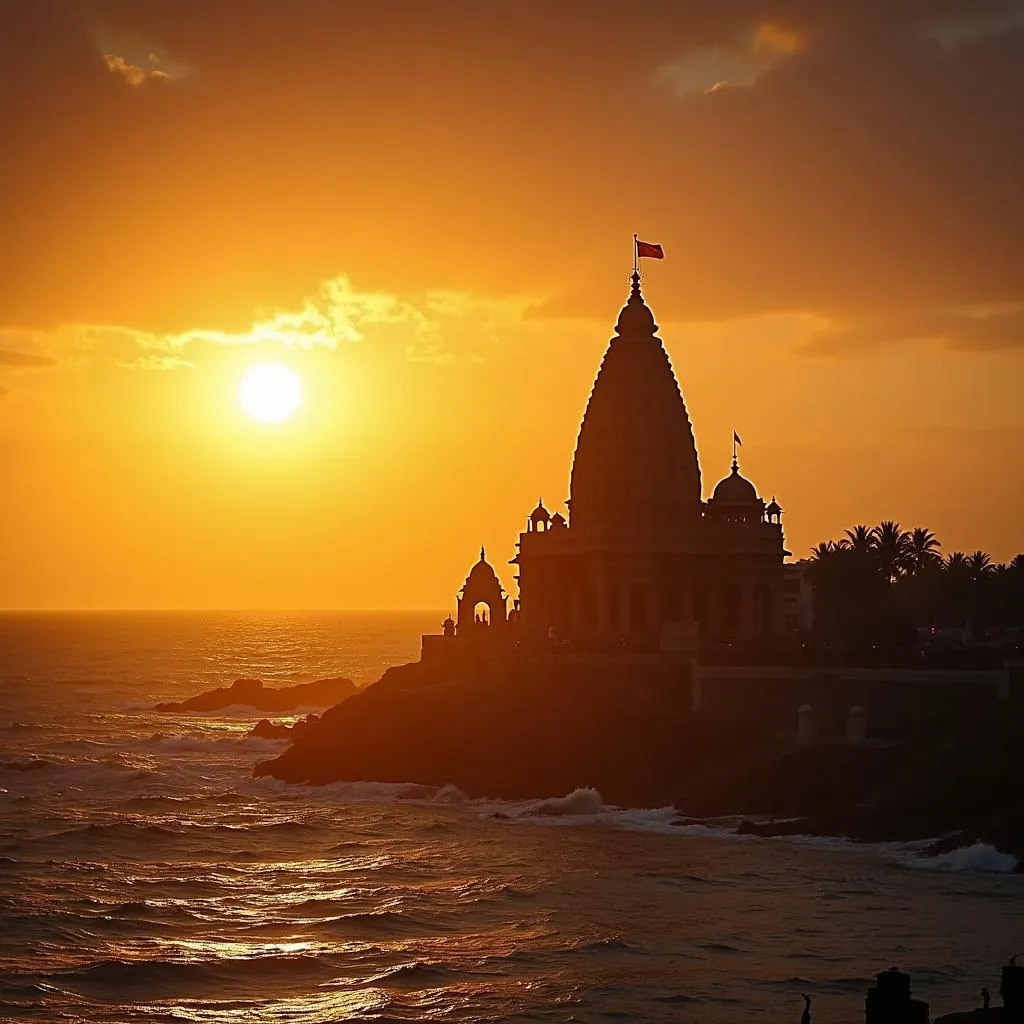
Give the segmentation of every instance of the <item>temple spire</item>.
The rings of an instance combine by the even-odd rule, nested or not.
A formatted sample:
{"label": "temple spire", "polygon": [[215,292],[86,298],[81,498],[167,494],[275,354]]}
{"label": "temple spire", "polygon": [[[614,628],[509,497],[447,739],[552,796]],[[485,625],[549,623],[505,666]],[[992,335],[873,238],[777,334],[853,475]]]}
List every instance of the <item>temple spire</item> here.
{"label": "temple spire", "polygon": [[480,561],[483,562],[485,561],[485,550],[484,545],[481,545],[480,554]]}

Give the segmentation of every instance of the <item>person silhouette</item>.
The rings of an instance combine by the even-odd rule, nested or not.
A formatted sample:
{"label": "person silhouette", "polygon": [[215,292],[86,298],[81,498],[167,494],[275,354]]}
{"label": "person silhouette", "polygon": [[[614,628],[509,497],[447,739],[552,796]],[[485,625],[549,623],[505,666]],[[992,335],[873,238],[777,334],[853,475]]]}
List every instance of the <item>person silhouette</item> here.
{"label": "person silhouette", "polygon": [[801,1024],[811,1024],[811,1014],[810,1010],[811,1004],[811,996],[802,993],[802,997],[804,1000],[804,1008],[801,1017]]}

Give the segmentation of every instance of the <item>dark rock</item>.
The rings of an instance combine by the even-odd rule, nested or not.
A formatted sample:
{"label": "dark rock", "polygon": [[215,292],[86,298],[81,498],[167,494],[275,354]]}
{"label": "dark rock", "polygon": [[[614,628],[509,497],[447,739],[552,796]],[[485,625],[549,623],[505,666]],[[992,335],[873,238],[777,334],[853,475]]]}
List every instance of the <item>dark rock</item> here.
{"label": "dark rock", "polygon": [[884,744],[852,747],[841,744],[800,747],[760,721],[690,711],[685,669],[636,671],[628,666],[503,662],[465,672],[421,662],[389,669],[379,681],[332,708],[298,734],[290,749],[255,770],[295,783],[371,780],[440,786],[451,783],[470,796],[533,800],[592,786],[607,804],[636,807],[676,806],[685,816],[679,824],[700,823],[730,815],[748,817],[739,830],[745,834],[769,836],[809,834],[883,843],[946,837],[930,851],[936,854],[981,840],[1024,859],[1024,801],[1019,790],[1018,752],[1024,740],[1024,713],[1005,705],[978,706],[969,718],[950,720]]}
{"label": "dark rock", "polygon": [[273,739],[286,738],[291,738],[291,727],[282,723],[274,723],[267,719],[261,719],[250,731],[248,735],[253,737]]}
{"label": "dark rock", "polygon": [[247,735],[258,738],[279,739],[294,739],[307,728],[319,721],[319,717],[314,714],[308,714],[305,718],[290,725],[283,723],[272,722],[267,719],[261,719],[250,731]]}
{"label": "dark rock", "polygon": [[265,687],[259,679],[238,679],[229,687],[223,687],[200,694],[181,702],[167,702],[156,705],[156,711],[214,711],[236,705],[250,706],[257,710],[275,712],[285,712],[302,707],[327,707],[338,704],[357,692],[357,688],[351,679],[341,677],[320,679],[313,682],[278,688]]}
{"label": "dark rock", "polygon": [[969,1011],[955,1012],[934,1018],[933,1024],[1009,1024],[1011,1018],[1007,1015],[1002,1007],[990,1007],[987,1011],[979,1008]]}

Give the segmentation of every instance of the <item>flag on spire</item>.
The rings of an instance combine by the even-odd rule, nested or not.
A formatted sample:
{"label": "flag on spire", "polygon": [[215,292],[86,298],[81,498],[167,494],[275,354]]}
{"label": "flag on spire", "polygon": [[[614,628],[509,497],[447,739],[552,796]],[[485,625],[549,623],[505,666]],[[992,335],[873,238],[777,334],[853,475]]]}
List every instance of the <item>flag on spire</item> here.
{"label": "flag on spire", "polygon": [[636,254],[638,258],[647,258],[664,259],[663,247],[659,244],[651,243],[639,240],[634,236],[636,248]]}
{"label": "flag on spire", "polygon": [[734,429],[734,443],[738,445],[742,445],[741,439],[737,432]]}

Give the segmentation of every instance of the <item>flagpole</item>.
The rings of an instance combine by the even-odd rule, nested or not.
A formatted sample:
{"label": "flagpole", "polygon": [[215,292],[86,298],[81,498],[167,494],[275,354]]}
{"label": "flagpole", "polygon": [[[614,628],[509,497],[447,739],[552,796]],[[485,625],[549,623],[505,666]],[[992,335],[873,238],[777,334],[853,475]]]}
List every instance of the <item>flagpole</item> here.
{"label": "flagpole", "polygon": [[737,457],[736,433],[734,429],[733,433],[732,450],[732,457],[734,462],[736,461]]}
{"label": "flagpole", "polygon": [[638,273],[638,237],[636,233],[633,234],[634,244],[633,248],[634,250],[633,254],[634,258],[634,273]]}

